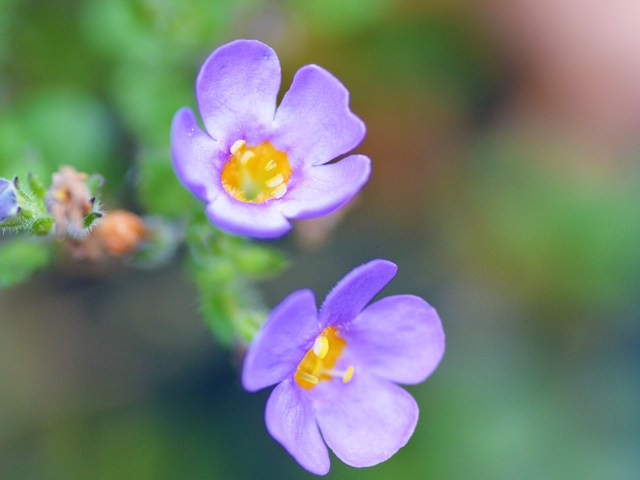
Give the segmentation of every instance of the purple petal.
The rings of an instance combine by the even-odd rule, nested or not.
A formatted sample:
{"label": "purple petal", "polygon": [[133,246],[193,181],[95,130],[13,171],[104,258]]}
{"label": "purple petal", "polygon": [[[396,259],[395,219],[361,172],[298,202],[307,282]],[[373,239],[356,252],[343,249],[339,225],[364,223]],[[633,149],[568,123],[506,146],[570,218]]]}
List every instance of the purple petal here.
{"label": "purple petal", "polygon": [[327,448],[321,437],[315,420],[313,405],[307,394],[297,385],[293,379],[287,379],[278,385],[271,394],[266,404],[265,420],[268,431],[294,458],[298,463],[310,472],[320,475],[328,473],[330,466],[330,461]]}
{"label": "purple petal", "polygon": [[348,345],[349,355],[356,365],[356,370],[360,367],[368,372],[395,382],[410,384],[422,382],[434,371],[443,356],[445,345],[444,333],[441,322],[434,308],[419,297],[408,295],[400,295],[385,298],[369,306],[349,324],[344,326],[341,333]]}
{"label": "purple petal", "polygon": [[16,195],[16,188],[13,182],[3,178],[0,178],[0,223],[10,217],[17,215],[20,211],[21,207],[18,205]]}
{"label": "purple petal", "polygon": [[364,123],[349,110],[349,93],[342,83],[327,71],[316,65],[308,65],[298,70],[294,77],[290,90],[286,93],[276,113],[274,129],[271,139],[275,147],[288,153],[290,162],[294,169],[303,164],[312,165],[323,164],[355,148],[363,140],[366,130]]}
{"label": "purple petal", "polygon": [[183,107],[174,116],[171,129],[171,137],[173,165],[179,179],[193,194],[205,201],[209,201],[215,197],[215,190],[211,187],[220,181],[220,171],[223,164],[218,159],[226,153],[221,150],[220,145],[199,128],[194,113],[187,107]]}
{"label": "purple petal", "polygon": [[217,48],[208,58],[201,68],[196,81],[196,93],[199,111],[207,130],[212,137],[221,142],[227,151],[235,140],[244,139],[251,145],[262,142],[274,119],[277,95],[280,85],[280,65],[275,52],[268,46],[255,40],[237,40]]}
{"label": "purple petal", "polygon": [[338,458],[349,465],[356,467],[363,467],[375,465],[388,459],[407,443],[413,433],[417,423],[419,412],[418,406],[412,396],[402,388],[388,381],[355,370],[352,380],[346,384],[336,380],[320,383],[312,391],[316,418],[325,441]]}
{"label": "purple petal", "polygon": [[367,182],[371,170],[369,157],[361,155],[352,155],[334,164],[306,167],[289,183],[290,188],[283,200],[281,210],[287,218],[300,219],[323,215],[333,212],[348,202],[362,187]]}
{"label": "purple petal", "polygon": [[280,382],[288,376],[293,374],[308,350],[312,347],[316,336],[320,334],[322,329],[317,320],[317,309],[314,293],[309,290],[300,290],[290,294],[279,305],[274,308],[256,336],[251,343],[244,361],[242,376],[242,384],[247,391],[255,391]]}
{"label": "purple petal", "polygon": [[377,259],[357,267],[350,272],[329,292],[322,305],[319,316],[320,323],[324,326],[332,325],[336,326],[354,319],[371,300],[395,275],[398,267],[392,262],[381,259]]}
{"label": "purple petal", "polygon": [[284,235],[292,227],[280,211],[277,203],[270,201],[259,203],[242,202],[225,193],[219,196],[207,206],[206,212],[211,222],[220,228],[230,233],[257,238],[274,238]]}

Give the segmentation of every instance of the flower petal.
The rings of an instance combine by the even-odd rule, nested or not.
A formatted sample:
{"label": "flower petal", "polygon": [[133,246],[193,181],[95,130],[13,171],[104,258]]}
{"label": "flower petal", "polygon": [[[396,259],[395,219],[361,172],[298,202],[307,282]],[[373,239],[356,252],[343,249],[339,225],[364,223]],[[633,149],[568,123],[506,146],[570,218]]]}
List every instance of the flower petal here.
{"label": "flower petal", "polygon": [[330,325],[337,326],[354,319],[371,300],[395,275],[397,271],[397,265],[387,260],[377,259],[355,268],[336,284],[326,297],[320,310],[319,319],[321,325],[326,326]]}
{"label": "flower petal", "polygon": [[268,431],[294,458],[298,463],[310,472],[321,475],[327,474],[331,465],[327,448],[321,437],[315,419],[313,405],[310,399],[296,383],[293,379],[287,379],[278,385],[271,394],[266,404],[265,420]]}
{"label": "flower petal", "polygon": [[15,191],[15,187],[13,182],[4,178],[0,178],[0,223],[10,217],[14,216],[19,212],[19,207]]}
{"label": "flower petal", "polygon": [[314,293],[309,290],[300,290],[290,294],[277,306],[273,310],[251,343],[244,361],[242,376],[242,384],[247,391],[256,391],[279,382],[295,372],[296,368],[307,352],[312,347],[316,336],[320,334],[322,329],[317,321],[317,309]]}
{"label": "flower petal", "polygon": [[281,74],[279,62],[276,54],[270,47],[256,40],[237,40],[218,48],[209,56],[200,69],[196,82],[196,94],[199,110],[206,128],[211,136],[222,143],[227,151],[235,140],[244,139],[250,146],[263,141],[267,128],[271,128],[275,112],[277,94],[279,90]]}
{"label": "flower petal", "polygon": [[221,194],[213,202],[208,204],[206,212],[212,223],[229,233],[257,238],[274,238],[284,235],[292,227],[280,211],[277,204],[273,200],[261,203],[249,203],[240,201],[227,194]]}
{"label": "flower petal", "polygon": [[312,165],[323,164],[355,148],[364,138],[366,130],[364,123],[349,110],[349,92],[340,81],[327,71],[316,65],[308,65],[299,69],[296,73],[289,91],[285,95],[276,113],[272,143],[279,149],[288,153],[290,162],[294,169],[303,164]]}
{"label": "flower petal", "polygon": [[286,217],[296,219],[303,219],[327,214],[336,210],[348,202],[362,187],[368,180],[371,169],[369,157],[361,155],[353,155],[333,164],[307,167],[294,179],[289,183],[290,188],[283,200],[281,210]]}
{"label": "flower petal", "polygon": [[356,370],[351,381],[346,383],[336,380],[319,383],[312,392],[317,421],[325,441],[338,458],[349,465],[356,467],[372,466],[388,459],[407,443],[413,433],[417,423],[419,412],[418,406],[412,396],[402,388],[386,380]]}
{"label": "flower petal", "polygon": [[190,108],[184,107],[174,115],[171,130],[171,149],[174,168],[179,179],[193,194],[205,201],[209,201],[215,197],[215,191],[211,188],[215,183],[215,177],[220,177],[221,163],[215,160],[224,154],[217,142],[199,128],[194,114]]}
{"label": "flower petal", "polygon": [[359,366],[369,372],[395,382],[410,384],[422,382],[434,371],[443,356],[445,345],[445,338],[441,322],[434,308],[420,298],[409,294],[383,298],[369,306],[340,332],[348,344],[350,358],[356,363],[356,371]]}

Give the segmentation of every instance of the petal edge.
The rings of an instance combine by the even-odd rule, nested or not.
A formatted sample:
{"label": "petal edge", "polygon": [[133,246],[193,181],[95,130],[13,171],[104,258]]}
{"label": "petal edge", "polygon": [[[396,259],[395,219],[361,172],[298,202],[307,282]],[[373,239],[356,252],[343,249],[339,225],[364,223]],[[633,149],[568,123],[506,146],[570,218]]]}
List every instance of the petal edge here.
{"label": "petal edge", "polygon": [[312,345],[315,338],[322,330],[317,321],[317,310],[314,293],[309,290],[299,290],[290,294],[275,307],[249,346],[244,362],[242,374],[242,383],[244,388],[249,391],[256,391],[282,381],[288,376],[293,374],[297,366]]}
{"label": "petal edge", "polygon": [[371,300],[395,275],[398,267],[392,262],[382,259],[376,259],[355,268],[342,278],[327,295],[321,307],[319,317],[320,323],[324,326],[332,325],[337,326],[352,321],[364,308]]}
{"label": "petal edge", "polygon": [[362,372],[355,372],[351,381],[346,384],[335,380],[320,384],[312,390],[317,421],[325,441],[334,454],[346,464],[356,467],[372,466],[387,460],[408,442],[416,427],[419,414],[417,403],[407,391],[395,384]]}
{"label": "petal edge", "polygon": [[352,150],[361,142],[367,132],[364,122],[351,112],[349,105],[349,92],[340,81],[324,68],[311,64],[300,68],[294,76],[290,89],[285,95],[276,112],[272,140],[275,146],[290,153],[292,165],[296,169],[300,164],[313,165],[320,165]]}
{"label": "petal edge", "polygon": [[328,450],[321,436],[315,419],[313,405],[311,401],[297,385],[294,380],[289,379],[282,382],[272,392],[267,402],[265,413],[265,421],[267,429],[273,438],[278,441],[301,466],[312,473],[319,475],[324,475],[329,472],[330,464]]}

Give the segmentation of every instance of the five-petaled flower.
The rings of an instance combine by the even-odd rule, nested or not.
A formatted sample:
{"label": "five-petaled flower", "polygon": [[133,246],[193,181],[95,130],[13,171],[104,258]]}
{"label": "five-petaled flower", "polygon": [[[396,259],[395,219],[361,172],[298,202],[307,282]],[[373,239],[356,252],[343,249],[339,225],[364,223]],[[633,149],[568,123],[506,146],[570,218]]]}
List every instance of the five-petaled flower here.
{"label": "five-petaled flower", "polygon": [[0,223],[16,215],[20,211],[20,207],[19,207],[15,184],[11,181],[0,177]]}
{"label": "five-petaled flower", "polygon": [[441,322],[435,310],[419,297],[408,295],[390,296],[365,307],[374,296],[395,276],[397,265],[385,260],[374,260],[355,269],[345,276],[327,296],[318,314],[314,296],[308,289],[292,293],[275,308],[249,347],[243,367],[242,380],[244,388],[252,392],[278,383],[267,401],[265,417],[267,429],[305,469],[317,474],[327,474],[330,464],[327,446],[344,462],[355,467],[371,466],[386,460],[407,443],[417,424],[419,409],[413,397],[395,383],[412,384],[424,381],[436,368],[444,352],[444,335]]}
{"label": "five-petaled flower", "polygon": [[232,233],[258,238],[273,238],[283,235],[292,227],[287,219],[303,219],[325,215],[338,209],[356,194],[367,181],[370,173],[370,160],[364,155],[352,155],[334,164],[326,163],[354,149],[365,136],[365,124],[349,110],[349,92],[335,77],[317,65],[305,65],[295,74],[291,87],[276,110],[276,101],[281,79],[280,65],[275,52],[265,44],[254,40],[236,40],[215,50],[202,66],[196,80],[196,94],[199,112],[207,132],[201,130],[191,109],[184,107],[174,115],[172,127],[172,158],[177,176],[192,193],[207,203],[206,211],[209,218],[215,225]]}

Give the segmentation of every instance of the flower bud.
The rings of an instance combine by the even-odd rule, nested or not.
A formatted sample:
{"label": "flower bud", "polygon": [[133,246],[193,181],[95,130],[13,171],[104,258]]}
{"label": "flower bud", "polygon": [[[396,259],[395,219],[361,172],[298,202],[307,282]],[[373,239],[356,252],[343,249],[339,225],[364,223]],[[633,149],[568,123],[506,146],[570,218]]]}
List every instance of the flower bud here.
{"label": "flower bud", "polygon": [[14,182],[0,177],[0,223],[18,214],[20,207],[18,203],[18,196]]}
{"label": "flower bud", "polygon": [[108,253],[114,256],[119,256],[133,252],[145,238],[147,233],[143,220],[138,216],[130,212],[122,210],[113,210],[105,214],[92,234],[100,237]]}
{"label": "flower bud", "polygon": [[59,238],[64,238],[67,232],[80,237],[84,232],[84,218],[92,211],[93,205],[90,191],[85,182],[89,176],[85,173],[81,173],[69,166],[62,166],[60,170],[53,174],[51,186],[46,193],[45,200],[47,209],[56,221],[56,232]]}

